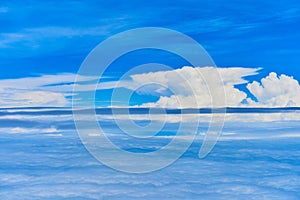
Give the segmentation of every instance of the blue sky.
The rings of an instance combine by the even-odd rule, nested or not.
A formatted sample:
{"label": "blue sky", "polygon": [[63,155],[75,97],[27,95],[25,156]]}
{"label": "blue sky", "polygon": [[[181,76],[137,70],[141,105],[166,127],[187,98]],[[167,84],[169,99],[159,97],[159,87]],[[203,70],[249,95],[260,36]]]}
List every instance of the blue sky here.
{"label": "blue sky", "polygon": [[[1,1],[0,8],[0,53],[1,79],[19,78],[52,74],[71,73],[75,74],[86,56],[97,44],[112,35],[133,28],[150,26],[170,28],[184,33],[198,41],[208,52],[219,67],[235,67],[262,68],[257,75],[246,77],[248,81],[260,80],[271,72],[289,75],[300,81],[300,50],[298,45],[300,41],[300,3],[296,0],[291,0],[283,2],[279,1],[225,1],[216,0],[210,1],[163,1],[158,1],[73,1]],[[147,58],[151,57],[150,61],[163,60],[174,68],[181,68],[184,64],[175,59],[169,59],[169,55],[147,52],[123,59],[121,67],[112,68],[107,74],[114,77],[120,76],[120,69],[126,71],[138,63],[148,61]],[[252,93],[247,92],[244,85],[237,87],[246,92],[250,98]]]}
{"label": "blue sky", "polygon": [[[192,0],[111,1],[49,1],[25,1],[1,0],[0,5],[0,125],[1,137],[0,198],[5,199],[15,198],[22,199],[97,199],[101,198],[114,199],[195,199],[202,197],[212,199],[232,199],[236,198],[299,199],[300,182],[299,171],[299,124],[300,117],[299,112],[273,113],[227,114],[224,128],[220,140],[209,156],[203,160],[199,160],[197,155],[203,139],[211,123],[211,115],[201,115],[197,139],[188,151],[173,165],[156,172],[143,175],[122,174],[99,163],[86,150],[75,130],[74,119],[71,109],[2,109],[2,107],[35,106],[71,106],[71,98],[86,101],[91,99],[81,99],[72,93],[76,74],[83,60],[93,48],[108,37],[129,29],[143,27],[164,27],[179,31],[195,39],[206,49],[216,63],[223,78],[224,84],[216,83],[213,78],[209,84],[217,91],[224,86],[228,101],[226,106],[273,107],[300,106],[300,47],[300,0],[279,1],[271,0]],[[212,67],[184,67],[185,61],[165,52],[150,50],[129,53],[115,61],[106,73],[98,89],[97,106],[109,106],[111,102],[110,96],[114,90],[127,95],[136,87],[152,80],[177,91],[173,96],[167,88],[151,85],[133,93],[130,106],[180,107],[176,104],[176,99],[180,99],[183,108],[194,107],[193,98],[200,101],[198,107],[210,107],[209,94],[198,72],[209,77],[217,72]],[[149,148],[158,149],[168,142],[184,122],[194,123],[188,115],[151,115],[137,115],[96,115],[97,119],[108,137],[117,145],[132,152]],[[155,137],[148,140],[126,140],[132,136],[119,128],[117,121],[129,124],[134,121],[138,124],[148,124],[149,119],[167,124]],[[119,82],[122,87],[116,88],[116,80],[134,66],[151,62],[163,63],[170,66],[175,70],[154,73],[136,74],[126,81]],[[78,76],[83,83],[81,93],[89,92],[95,80],[95,76]],[[122,98],[117,98],[116,103],[123,107]],[[182,75],[188,82],[173,78]],[[219,106],[223,106],[222,97],[215,103]],[[90,117],[83,119],[90,123]]]}

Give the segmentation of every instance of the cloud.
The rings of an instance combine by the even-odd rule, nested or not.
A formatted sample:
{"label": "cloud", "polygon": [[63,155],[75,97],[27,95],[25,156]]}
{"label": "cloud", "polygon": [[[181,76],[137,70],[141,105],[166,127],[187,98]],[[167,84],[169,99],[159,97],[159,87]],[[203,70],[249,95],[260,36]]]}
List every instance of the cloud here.
{"label": "cloud", "polygon": [[[65,106],[71,104],[67,98],[67,97],[73,95],[72,92],[74,84],[76,77],[79,82],[83,82],[93,80],[95,79],[95,77],[89,76],[78,76],[78,78],[76,74],[59,74],[55,75],[44,75],[36,77],[30,77],[14,79],[6,79],[0,80],[0,107],[11,107],[34,106]],[[91,88],[88,84],[83,90]]]}
{"label": "cloud", "polygon": [[[287,107],[300,106],[300,86],[297,80],[292,77],[283,74],[279,76],[273,71],[267,77],[262,79],[260,83],[256,81],[249,83],[243,78],[245,77],[257,74],[260,68],[249,68],[235,67],[225,68],[203,67],[197,67],[195,68],[186,66],[179,69],[131,75],[131,82],[121,82],[115,87],[123,87],[137,92],[143,94],[147,94],[159,96],[159,99],[155,102],[142,103],[141,107],[155,107],[178,108],[217,107]],[[247,84],[248,94],[236,88],[236,86],[241,84]],[[251,94],[257,99],[255,101],[248,96]],[[224,87],[224,93],[221,91]],[[226,101],[223,100],[226,96]]]}
{"label": "cloud", "polygon": [[[0,48],[10,48],[14,49],[15,48],[20,49],[20,47],[25,48],[40,49],[46,45],[44,44],[54,40],[60,40],[61,45],[56,43],[54,44],[48,44],[48,46],[48,51],[50,47],[53,49],[61,48],[60,49],[64,48],[64,45],[68,44],[67,41],[71,41],[71,39],[81,38],[86,37],[99,37],[104,35],[108,35],[113,27],[112,25],[104,25],[100,27],[86,27],[76,28],[72,27],[52,26],[43,27],[27,28],[14,32],[6,32],[0,33]],[[47,49],[43,49],[46,51]]]}
{"label": "cloud", "polygon": [[[247,94],[235,88],[236,85],[242,84],[248,82],[242,78],[244,77],[256,74],[259,68],[243,68],[239,67],[225,68],[203,67],[197,67],[195,68],[186,66],[182,68],[174,70],[164,71],[133,75],[131,76],[132,80],[135,85],[142,85],[146,83],[154,83],[156,86],[155,92],[160,94],[159,100],[153,103],[146,103],[141,106],[148,107],[156,107],[179,108],[187,108],[208,107],[217,106],[215,107],[234,106],[239,106],[247,96]],[[169,95],[167,94],[171,92],[174,94]],[[142,92],[146,91],[141,88]]]}
{"label": "cloud", "polygon": [[[78,76],[75,74],[68,74],[44,75],[33,77],[0,80],[0,107],[41,106],[68,106],[71,104],[68,98],[75,95],[72,88],[76,86],[77,92],[81,92],[95,90],[110,90],[118,88],[124,88],[142,94],[157,96],[158,100],[154,102],[143,102],[133,107],[154,107],[177,108],[224,107],[277,107],[300,106],[300,86],[297,80],[286,75],[282,75],[278,76],[275,72],[270,73],[267,77],[262,79],[260,83],[256,81],[249,83],[243,78],[245,77],[257,74],[260,68],[249,68],[235,67],[225,68],[203,67],[190,67],[186,66],[181,68],[172,70],[135,74],[131,75],[129,79],[117,81],[106,81],[104,76],[100,84],[96,84],[97,77],[93,76]],[[247,88],[249,92],[239,90],[236,85],[247,84]],[[251,93],[256,99],[254,100],[249,97]],[[111,101],[120,101],[120,99],[114,99]],[[74,83],[77,76],[78,83]],[[82,101],[81,98],[76,101]]]}
{"label": "cloud", "polygon": [[19,127],[16,127],[12,128],[0,128],[1,132],[3,132],[11,134],[46,134],[57,133],[60,131],[56,129],[58,128],[53,127],[47,128],[29,128]]}
{"label": "cloud", "polygon": [[283,107],[300,106],[300,86],[297,80],[292,77],[283,74],[279,76],[274,72],[271,72],[268,76],[262,79],[260,83],[256,81],[247,85],[248,90],[257,98],[257,102],[256,102],[248,98],[248,102],[250,106],[276,107]]}
{"label": "cloud", "polygon": [[1,99],[0,101],[0,105],[3,106],[12,106],[16,107],[21,106],[65,106],[68,102],[68,101],[63,94],[59,93],[52,92],[38,91],[25,91],[27,92],[10,93],[6,94],[6,97]]}
{"label": "cloud", "polygon": [[[1,131],[2,151],[0,151],[1,161],[0,180],[1,186],[6,189],[0,190],[0,196],[4,199],[102,199],[153,199],[175,199],[197,199],[201,196],[211,199],[219,199],[223,197],[227,199],[254,198],[259,199],[262,195],[269,199],[298,199],[298,192],[300,183],[298,166],[299,158],[299,121],[294,121],[272,123],[255,121],[251,123],[240,121],[225,125],[224,133],[219,142],[219,148],[215,148],[207,159],[199,160],[196,155],[202,142],[203,132],[207,129],[207,125],[203,125],[199,131],[200,136],[184,155],[172,165],[158,172],[139,175],[122,173],[104,166],[91,156],[81,144],[80,140],[75,131],[66,131],[61,129],[60,124],[74,124],[72,120],[66,122],[64,118],[54,115],[49,118],[56,117],[63,121],[55,121],[49,125],[44,123],[37,127],[28,127],[21,121],[19,126],[12,129],[12,125],[8,123],[2,123]],[[143,141],[131,140],[124,140],[124,134],[115,134],[121,131],[115,124],[114,118],[105,122],[107,126],[106,133],[114,144],[131,148],[138,147],[137,149],[148,148],[158,148],[170,141],[173,136],[156,136]],[[165,133],[172,133],[178,129],[177,124],[166,126]],[[244,114],[237,114],[235,118],[243,120]],[[37,134],[32,138],[30,134]],[[254,169],[256,174],[253,176]]]}
{"label": "cloud", "polygon": [[[239,123],[250,123],[269,122],[273,122],[296,121],[300,121],[300,112],[292,112],[290,113],[243,113],[241,118],[241,113],[226,113],[225,117],[225,121],[238,124]],[[182,115],[172,114],[156,114],[152,115],[138,114],[131,114],[129,119],[136,121],[164,121],[168,123],[180,123],[193,122],[197,123],[199,120],[203,123],[208,123],[212,121],[212,116],[209,114],[185,114],[183,118]],[[125,121],[128,120],[128,115],[120,114],[113,115],[97,115],[97,119],[100,121],[115,120],[121,120]],[[223,122],[223,114],[213,114],[219,117],[215,121],[219,122]],[[92,118],[85,117],[83,120],[92,120]]]}
{"label": "cloud", "polygon": [[[6,79],[0,80],[0,87],[5,88],[25,89],[29,89],[45,87],[53,85],[62,85],[70,83],[73,83],[75,80],[77,75],[76,74],[66,73],[61,73],[63,74],[49,75],[43,75],[34,77],[30,77],[13,79]],[[80,81],[87,81],[95,79],[95,77],[91,76],[79,76],[76,78]]]}

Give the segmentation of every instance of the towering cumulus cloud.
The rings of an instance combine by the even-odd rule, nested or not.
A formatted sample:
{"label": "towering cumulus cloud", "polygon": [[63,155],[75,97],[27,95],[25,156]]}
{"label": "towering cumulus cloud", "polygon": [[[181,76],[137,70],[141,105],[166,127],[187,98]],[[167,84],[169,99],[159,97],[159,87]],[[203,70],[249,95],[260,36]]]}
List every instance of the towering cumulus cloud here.
{"label": "towering cumulus cloud", "polygon": [[[160,97],[158,101],[154,103],[146,103],[141,106],[148,107],[164,107],[177,108],[179,107],[184,108],[207,107],[212,107],[212,100],[211,95],[214,91],[216,95],[213,100],[213,106],[223,107],[226,106],[239,106],[242,101],[246,99],[247,94],[235,88],[236,85],[247,83],[247,81],[243,79],[243,77],[256,74],[259,68],[242,68],[238,67],[226,68],[202,67],[183,67],[183,68],[174,70],[134,75],[132,77],[133,82],[140,85],[146,82],[154,82],[165,87],[158,88],[154,91],[160,93]],[[165,88],[171,88],[175,93],[168,95]],[[224,87],[224,91],[217,92],[219,90],[223,90]],[[180,76],[184,78],[177,78]],[[197,103],[193,100],[196,99]]]}
{"label": "towering cumulus cloud", "polygon": [[271,72],[267,77],[262,79],[260,84],[256,81],[247,85],[248,90],[257,98],[257,103],[250,99],[248,99],[250,106],[278,107],[296,106],[300,106],[300,87],[298,81],[291,77],[286,75],[282,75],[278,76],[275,72]]}

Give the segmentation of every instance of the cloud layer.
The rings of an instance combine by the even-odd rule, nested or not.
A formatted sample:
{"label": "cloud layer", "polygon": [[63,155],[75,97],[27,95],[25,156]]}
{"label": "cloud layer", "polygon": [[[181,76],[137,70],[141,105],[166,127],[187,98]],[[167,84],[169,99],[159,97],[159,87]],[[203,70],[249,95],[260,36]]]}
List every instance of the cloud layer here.
{"label": "cloud layer", "polygon": [[[300,152],[299,127],[299,118],[294,121],[287,120],[271,121],[252,121],[253,118],[263,118],[249,113],[245,118],[243,114],[237,114],[229,119],[225,124],[223,133],[218,144],[207,158],[198,160],[197,153],[202,142],[201,139],[208,127],[208,123],[202,123],[199,132],[199,137],[183,156],[170,166],[156,172],[138,175],[122,173],[105,166],[92,157],[84,147],[76,133],[71,113],[59,118],[55,112],[50,115],[42,115],[43,119],[41,122],[41,109],[31,110],[25,109],[23,114],[17,119],[13,119],[16,115],[11,112],[7,113],[0,121],[1,160],[0,177],[1,188],[0,193],[1,199],[22,199],[26,200],[37,199],[83,199],[92,200],[101,199],[132,200],[165,199],[169,200],[180,199],[261,199],[262,195],[266,199],[299,199],[300,178],[299,173]],[[129,136],[121,132],[113,118],[102,118],[107,116],[99,115],[99,121],[105,124],[104,130],[114,144],[129,151],[138,152],[139,149],[160,148],[172,139],[172,134],[176,134],[180,120],[168,122],[162,132],[162,136],[158,135],[144,140],[131,140]],[[293,118],[296,113],[286,113]],[[142,121],[145,115],[137,118]],[[8,111],[16,111],[13,108]],[[129,121],[128,117],[123,120]]]}
{"label": "cloud layer", "polygon": [[[90,76],[78,76],[74,74],[42,75],[43,76],[12,79],[0,80],[0,107],[37,106],[62,106],[71,105],[70,101],[70,97],[74,96],[73,91],[75,84],[79,92],[95,90],[112,90],[116,88],[125,88],[130,91],[134,91],[139,94],[157,96],[158,100],[154,102],[146,102],[145,99],[136,106],[149,107],[184,108],[213,107],[283,107],[300,106],[300,87],[299,82],[292,77],[283,74],[278,76],[275,72],[271,72],[268,76],[259,81],[248,82],[245,77],[257,74],[260,68],[247,68],[237,67],[225,68],[203,67],[190,67],[186,66],[181,68],[173,70],[134,74],[129,77],[129,79],[117,81],[101,81],[101,84],[94,84],[96,77]],[[246,91],[238,90],[237,85],[246,84]],[[78,81],[75,83],[76,76]],[[249,98],[253,95],[254,99]],[[107,97],[109,101],[110,96]]]}

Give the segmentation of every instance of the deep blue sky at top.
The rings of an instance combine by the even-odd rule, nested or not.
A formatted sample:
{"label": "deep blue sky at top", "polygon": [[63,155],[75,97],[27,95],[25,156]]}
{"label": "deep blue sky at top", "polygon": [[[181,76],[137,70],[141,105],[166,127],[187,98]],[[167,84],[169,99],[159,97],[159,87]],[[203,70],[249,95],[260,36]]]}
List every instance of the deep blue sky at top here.
{"label": "deep blue sky at top", "polygon": [[[41,74],[53,74],[65,72],[76,73],[81,63],[85,57],[99,42],[112,35],[128,29],[149,26],[156,26],[174,29],[190,36],[202,44],[212,57],[218,66],[223,67],[237,66],[246,67],[260,67],[264,68],[259,76],[264,76],[271,71],[291,75],[300,81],[300,0],[281,1],[267,0],[247,0],[243,1],[233,0],[200,0],[168,1],[164,0],[140,1],[45,1],[0,1],[0,65],[1,69],[0,78],[12,78],[29,76]],[[124,62],[122,67],[129,68],[132,64],[132,58]],[[169,64],[174,64],[176,68],[181,63],[171,63],[172,59]],[[136,56],[136,59],[143,59],[143,56]]]}

